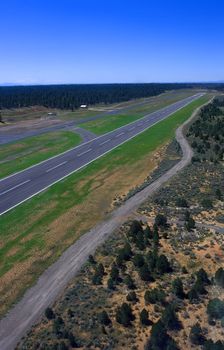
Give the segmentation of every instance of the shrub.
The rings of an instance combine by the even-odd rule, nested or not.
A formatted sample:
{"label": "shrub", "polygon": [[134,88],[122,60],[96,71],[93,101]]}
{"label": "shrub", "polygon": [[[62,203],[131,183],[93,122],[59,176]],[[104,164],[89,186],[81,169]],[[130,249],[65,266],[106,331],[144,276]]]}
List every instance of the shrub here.
{"label": "shrub", "polygon": [[208,199],[204,199],[201,201],[201,205],[206,209],[212,209],[213,205],[211,200],[207,198]]}
{"label": "shrub", "polygon": [[224,301],[221,300],[217,298],[210,300],[207,307],[207,312],[209,316],[210,317],[216,319],[222,319],[220,318],[224,317]]}
{"label": "shrub", "polygon": [[224,343],[220,341],[214,342],[211,340],[207,340],[203,346],[203,349],[206,350],[224,350]]}
{"label": "shrub", "polygon": [[195,221],[192,217],[188,217],[190,218],[185,222],[185,226],[186,228],[189,232],[193,229],[195,228]]}
{"label": "shrub", "polygon": [[90,264],[95,264],[96,262],[93,256],[94,255],[89,255],[88,260]]}
{"label": "shrub", "polygon": [[132,302],[136,302],[138,300],[135,292],[133,291],[131,291],[127,296],[127,298],[126,296],[127,301]]}
{"label": "shrub", "polygon": [[161,214],[158,214],[155,219],[155,224],[159,227],[166,227],[167,225],[167,217]]}
{"label": "shrub", "polygon": [[49,306],[47,309],[46,307],[45,314],[46,318],[49,320],[56,318],[55,317],[55,315],[53,311]]}
{"label": "shrub", "polygon": [[106,311],[102,311],[99,315],[99,319],[100,323],[106,326],[108,326],[111,322],[111,321]]}
{"label": "shrub", "polygon": [[179,207],[187,208],[188,207],[188,203],[187,203],[186,199],[182,198],[177,198],[176,202],[176,206]]}
{"label": "shrub", "polygon": [[68,346],[64,343],[66,342],[61,342],[60,344],[59,342],[58,349],[59,350],[68,350]]}

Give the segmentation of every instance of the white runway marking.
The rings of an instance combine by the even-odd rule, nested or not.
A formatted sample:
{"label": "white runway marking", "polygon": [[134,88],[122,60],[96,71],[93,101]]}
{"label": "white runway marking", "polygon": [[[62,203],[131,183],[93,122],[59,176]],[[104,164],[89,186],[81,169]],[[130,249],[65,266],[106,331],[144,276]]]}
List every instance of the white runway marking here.
{"label": "white runway marking", "polygon": [[91,151],[92,149],[91,148],[77,155],[78,157],[83,155]]}
{"label": "white runway marking", "polygon": [[32,180],[27,180],[23,182],[5,191],[0,193],[0,195],[6,194],[7,193],[25,184],[31,181]]}
{"label": "white runway marking", "polygon": [[46,171],[47,173],[63,165],[67,163],[67,161],[65,161],[47,170]]}
{"label": "white runway marking", "polygon": [[121,133],[115,136],[116,137],[118,137],[124,134],[124,132]]}
{"label": "white runway marking", "polygon": [[135,127],[134,127],[133,127],[128,130],[130,131],[135,129]]}
{"label": "white runway marking", "polygon": [[109,139],[103,142],[99,144],[102,145],[103,145],[111,140],[112,139]]}
{"label": "white runway marking", "polygon": [[[93,158],[89,161],[77,168],[69,172],[63,176],[47,185],[39,190],[31,194],[19,202],[4,210],[0,212],[0,216],[3,215],[19,205],[32,198],[43,191],[49,188],[53,185],[57,183],[66,178],[72,174],[84,168],[96,160],[109,153],[113,150],[142,133],[149,128],[161,122],[161,120],[164,120],[164,117],[154,122],[154,117],[150,118],[149,119],[150,115],[143,117],[145,122],[151,121],[150,125],[145,124],[144,130],[137,131],[135,134],[130,136],[126,139],[122,141],[118,144],[112,147],[112,148]],[[198,94],[184,100],[182,100],[183,104],[180,106],[175,103],[176,109],[170,113],[167,113],[166,118],[180,110],[194,101],[205,94]],[[57,155],[30,167],[25,170],[37,167],[41,164],[45,163],[54,158],[58,157],[59,155]],[[26,172],[23,170],[20,171],[6,177],[7,178],[0,179],[0,183],[21,173]],[[81,144],[69,150],[59,154],[62,155],[68,154],[72,151],[76,149],[84,146],[84,144]],[[85,145],[93,142],[93,141],[105,136],[106,135],[97,136],[94,140],[91,140],[85,143]],[[113,135],[114,130],[107,133]],[[132,124],[136,125],[136,121],[133,122],[128,125]],[[123,128],[123,126],[115,130]],[[159,110],[160,114],[163,111]]]}

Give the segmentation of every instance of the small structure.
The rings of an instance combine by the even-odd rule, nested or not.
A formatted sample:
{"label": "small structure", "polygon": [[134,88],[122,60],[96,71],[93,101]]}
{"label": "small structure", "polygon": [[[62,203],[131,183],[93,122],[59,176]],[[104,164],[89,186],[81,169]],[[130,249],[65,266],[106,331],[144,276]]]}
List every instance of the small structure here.
{"label": "small structure", "polygon": [[81,106],[80,104],[80,108],[85,109],[89,108],[88,107],[86,104],[82,104]]}
{"label": "small structure", "polygon": [[48,117],[52,117],[57,115],[56,112],[49,112],[47,113]]}

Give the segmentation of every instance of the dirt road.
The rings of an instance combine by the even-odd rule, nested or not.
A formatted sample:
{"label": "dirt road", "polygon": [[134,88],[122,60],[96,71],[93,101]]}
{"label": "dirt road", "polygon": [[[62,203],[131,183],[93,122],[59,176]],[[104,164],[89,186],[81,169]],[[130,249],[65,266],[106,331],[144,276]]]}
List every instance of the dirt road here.
{"label": "dirt road", "polygon": [[87,259],[90,254],[94,253],[95,249],[117,228],[134,215],[135,210],[151,195],[160,187],[178,172],[190,163],[193,152],[190,147],[182,132],[184,126],[197,114],[197,109],[189,120],[176,130],[176,138],[182,149],[183,155],[181,161],[146,188],[132,197],[123,205],[114,211],[107,219],[85,234],[74,244],[64,252],[62,256],[51,266],[45,271],[34,286],[28,290],[23,297],[0,322],[0,350],[9,350],[14,349],[17,343],[35,323],[39,320],[47,306],[53,303],[64,289],[68,283],[80,269]]}

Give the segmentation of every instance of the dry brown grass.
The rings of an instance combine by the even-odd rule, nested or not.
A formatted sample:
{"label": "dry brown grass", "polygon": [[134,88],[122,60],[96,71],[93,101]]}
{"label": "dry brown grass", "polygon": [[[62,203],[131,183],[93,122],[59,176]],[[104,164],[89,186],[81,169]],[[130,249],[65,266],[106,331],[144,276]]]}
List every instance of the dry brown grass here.
{"label": "dry brown grass", "polygon": [[[0,293],[2,302],[0,308],[0,314],[3,314],[8,308],[23,292],[26,286],[31,284],[35,275],[39,274],[40,268],[38,265],[47,260],[51,261],[83,234],[99,222],[105,218],[106,214],[113,209],[114,198],[118,195],[125,196],[131,188],[141,184],[144,180],[155,168],[159,162],[165,151],[165,145],[143,159],[130,166],[121,166],[111,172],[106,169],[103,169],[92,176],[86,177],[86,179],[79,182],[75,189],[77,191],[82,191],[85,186],[90,180],[94,180],[91,185],[90,193],[84,202],[78,205],[73,206],[43,228],[44,232],[44,245],[41,249],[33,249],[31,256],[24,261],[19,262],[14,266],[0,278]],[[48,214],[49,209],[53,208],[57,204],[53,201],[50,201],[47,206],[40,207],[29,218],[24,224],[23,230],[29,229],[37,220],[42,218]],[[27,236],[19,242],[24,243],[32,239],[38,233],[33,230]],[[14,234],[13,239],[16,239],[20,233],[19,230]],[[15,253],[14,248],[8,252],[9,256]],[[62,243],[59,251],[58,249],[58,241]],[[66,191],[62,194],[66,198]]]}

